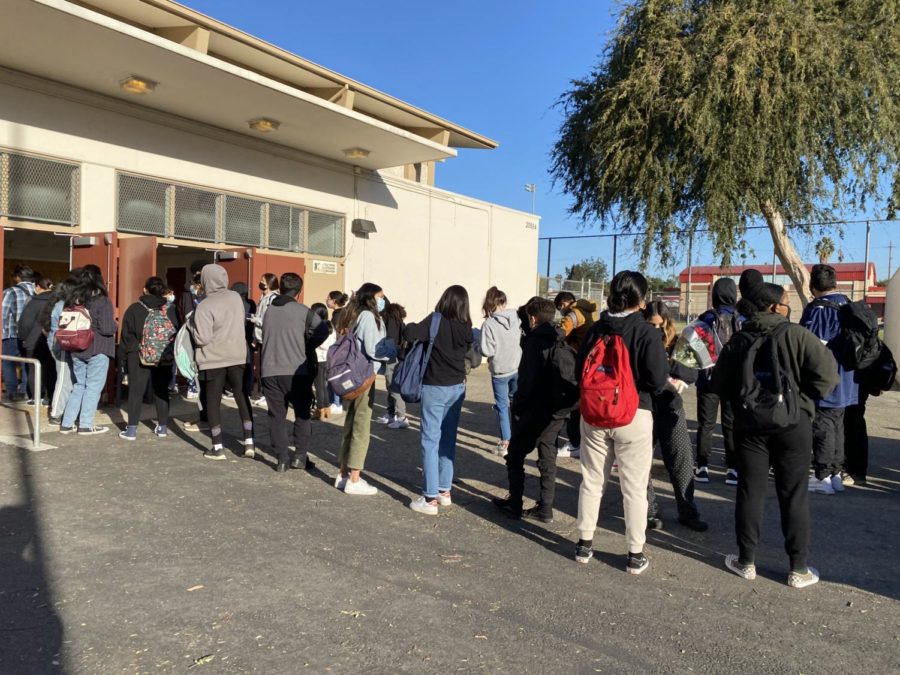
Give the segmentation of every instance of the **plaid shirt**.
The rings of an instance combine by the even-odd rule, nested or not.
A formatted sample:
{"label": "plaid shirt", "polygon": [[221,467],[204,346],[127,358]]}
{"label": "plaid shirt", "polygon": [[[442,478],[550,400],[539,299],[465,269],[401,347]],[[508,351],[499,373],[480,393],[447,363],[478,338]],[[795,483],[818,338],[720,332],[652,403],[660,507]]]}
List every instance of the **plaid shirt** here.
{"label": "plaid shirt", "polygon": [[2,300],[2,339],[18,338],[18,323],[25,306],[35,294],[35,288],[33,282],[22,282],[4,290]]}

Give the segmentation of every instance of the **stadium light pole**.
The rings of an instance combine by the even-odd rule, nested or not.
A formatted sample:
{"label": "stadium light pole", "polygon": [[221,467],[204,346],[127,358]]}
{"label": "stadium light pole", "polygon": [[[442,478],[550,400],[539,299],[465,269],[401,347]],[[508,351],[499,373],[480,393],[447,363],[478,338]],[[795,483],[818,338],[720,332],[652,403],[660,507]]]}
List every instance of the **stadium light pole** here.
{"label": "stadium light pole", "polygon": [[532,196],[532,214],[536,213],[536,183],[526,183],[524,187],[525,191],[530,192]]}

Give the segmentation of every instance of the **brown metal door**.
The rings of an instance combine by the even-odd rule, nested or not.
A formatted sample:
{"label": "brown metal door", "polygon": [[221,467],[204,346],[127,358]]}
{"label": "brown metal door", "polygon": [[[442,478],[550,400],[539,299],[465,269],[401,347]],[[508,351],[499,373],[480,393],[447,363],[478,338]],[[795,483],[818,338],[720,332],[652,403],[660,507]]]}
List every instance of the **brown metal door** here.
{"label": "brown metal door", "polygon": [[216,262],[224,268],[228,275],[228,287],[231,288],[235,283],[242,282],[249,285],[250,277],[250,266],[252,261],[250,249],[242,248],[237,248],[216,251]]}
{"label": "brown metal door", "polygon": [[157,263],[156,257],[157,249],[157,242],[154,236],[143,237],[119,238],[117,303],[123,314],[128,307],[139,299],[142,294],[145,282],[150,277],[156,275]]}
{"label": "brown metal door", "polygon": [[[261,276],[266,273],[271,273],[280,278],[282,274],[290,272],[298,274],[302,279],[305,275],[305,260],[300,257],[291,256],[268,252],[261,252],[254,248],[251,260],[251,281],[250,285],[252,297],[258,302],[262,293],[257,286]],[[303,302],[305,288],[298,299]]]}

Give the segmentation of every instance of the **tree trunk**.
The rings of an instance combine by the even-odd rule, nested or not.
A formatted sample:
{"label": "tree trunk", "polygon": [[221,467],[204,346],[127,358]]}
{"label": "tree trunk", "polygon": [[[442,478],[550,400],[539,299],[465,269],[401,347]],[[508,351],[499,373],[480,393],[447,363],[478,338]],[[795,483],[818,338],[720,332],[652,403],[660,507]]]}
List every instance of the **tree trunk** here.
{"label": "tree trunk", "polygon": [[796,250],[787,233],[782,214],[771,202],[763,201],[761,205],[761,209],[770,231],[775,248],[775,252],[783,267],[793,283],[795,292],[800,299],[804,309],[809,301],[809,284],[810,276],[809,271]]}

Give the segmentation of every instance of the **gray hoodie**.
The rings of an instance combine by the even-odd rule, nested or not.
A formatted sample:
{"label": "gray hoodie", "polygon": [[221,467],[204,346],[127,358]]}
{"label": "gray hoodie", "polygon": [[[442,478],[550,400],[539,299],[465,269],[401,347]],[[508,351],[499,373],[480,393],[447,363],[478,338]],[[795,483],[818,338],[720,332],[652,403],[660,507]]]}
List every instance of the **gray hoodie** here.
{"label": "gray hoodie", "polygon": [[201,282],[205,295],[203,301],[199,303],[192,316],[189,327],[196,346],[195,353],[198,369],[202,371],[245,364],[247,360],[247,346],[245,328],[245,312],[243,302],[239,294],[228,289],[228,273],[222,266],[215,264],[208,264],[201,270]]}
{"label": "gray hoodie", "polygon": [[509,309],[493,314],[482,326],[480,347],[483,355],[488,358],[490,373],[495,377],[503,377],[511,375],[517,372],[522,353],[521,346],[521,322],[515,310]]}
{"label": "gray hoodie", "polygon": [[304,375],[310,375],[308,360],[314,356],[307,353],[307,349],[314,350],[328,337],[328,325],[306,306],[287,295],[275,295],[275,299],[270,302],[263,324],[261,358],[261,366],[264,377]]}

